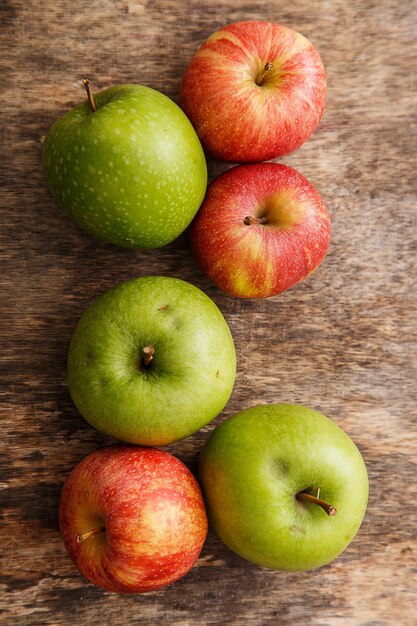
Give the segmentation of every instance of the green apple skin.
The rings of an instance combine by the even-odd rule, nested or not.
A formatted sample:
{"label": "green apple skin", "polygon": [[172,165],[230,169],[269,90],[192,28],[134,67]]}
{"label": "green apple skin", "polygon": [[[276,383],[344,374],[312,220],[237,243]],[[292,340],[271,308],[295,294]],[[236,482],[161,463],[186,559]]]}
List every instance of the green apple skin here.
{"label": "green apple skin", "polygon": [[[153,446],[165,445],[186,437],[211,421],[221,412],[228,400],[234,385],[236,370],[236,353],[230,330],[221,312],[212,300],[198,288],[182,280],[160,276],[151,276],[129,280],[111,289],[99,297],[83,314],[74,332],[70,345],[68,359],[68,380],[69,390],[75,404],[82,415],[95,428],[117,439],[132,443]],[[143,350],[147,345],[154,348],[153,361],[145,368]]]}
{"label": "green apple skin", "polygon": [[[303,406],[287,404],[278,404],[254,407],[243,411],[226,420],[212,432],[202,451],[200,459],[200,476],[209,517],[212,527],[227,546],[245,559],[270,568],[286,570],[306,570],[322,566],[336,558],[350,543],[359,529],[366,510],[368,495],[367,471],[360,452],[344,431],[324,415]],[[336,515],[330,516],[317,504],[297,500],[296,495],[303,490],[315,496],[320,487],[320,498],[337,508]]]}
{"label": "green apple skin", "polygon": [[207,167],[201,144],[189,120],[178,106],[166,96],[148,87],[127,84],[112,87],[94,95],[97,110],[93,112],[87,100],[74,109],[66,113],[53,124],[46,136],[43,148],[43,167],[50,189],[58,202],[73,220],[89,233],[117,245],[132,248],[155,248],[169,243],[182,233],[194,217],[204,197],[207,185]]}

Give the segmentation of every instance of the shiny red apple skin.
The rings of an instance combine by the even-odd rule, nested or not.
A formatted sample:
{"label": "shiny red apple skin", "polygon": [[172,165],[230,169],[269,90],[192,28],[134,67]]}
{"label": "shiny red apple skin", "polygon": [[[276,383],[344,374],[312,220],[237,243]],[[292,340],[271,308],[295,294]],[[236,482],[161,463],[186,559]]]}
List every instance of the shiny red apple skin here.
{"label": "shiny red apple skin", "polygon": [[[152,448],[116,445],[97,450],[81,461],[67,478],[62,490],[59,509],[60,530],[70,556],[81,574],[98,586],[117,593],[138,593],[152,591],[170,584],[188,572],[197,559],[207,535],[207,519],[203,499],[196,479],[180,460],[165,452]],[[97,534],[85,535],[96,529]]]}
{"label": "shiny red apple skin", "polygon": [[[291,153],[305,142],[318,125],[323,113],[327,91],[324,65],[318,52],[307,38],[295,31],[279,24],[264,21],[245,21],[230,24],[213,33],[201,46],[194,56],[184,74],[180,91],[182,108],[193,124],[206,152],[220,159],[235,162],[248,162],[268,160]],[[261,74],[267,64],[273,64],[259,85]]]}
{"label": "shiny red apple skin", "polygon": [[[294,168],[274,163],[261,163],[236,166],[228,170],[212,181],[208,188],[204,202],[190,228],[190,241],[197,260],[203,270],[219,288],[230,295],[242,298],[258,298],[269,297],[285,291],[314,271],[324,258],[329,246],[331,228],[328,210],[314,186]],[[245,224],[250,219],[262,222]]]}

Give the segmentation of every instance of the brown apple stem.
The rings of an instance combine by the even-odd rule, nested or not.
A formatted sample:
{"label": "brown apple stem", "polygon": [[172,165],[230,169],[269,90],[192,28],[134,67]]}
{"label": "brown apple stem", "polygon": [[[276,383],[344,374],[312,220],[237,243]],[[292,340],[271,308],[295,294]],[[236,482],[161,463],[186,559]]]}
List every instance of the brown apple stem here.
{"label": "brown apple stem", "polygon": [[148,345],[143,348],[144,357],[143,355],[143,367],[148,368],[152,360],[153,360],[153,356],[155,351],[153,346],[152,345]]}
{"label": "brown apple stem", "polygon": [[305,492],[299,492],[296,496],[297,500],[303,500],[315,504],[319,506],[330,516],[334,516],[337,512],[336,508],[324,501],[316,497]]}
{"label": "brown apple stem", "polygon": [[98,527],[84,533],[82,533],[78,534],[76,538],[78,543],[80,543],[86,540],[87,539],[102,533],[105,532],[105,528],[103,525],[102,527]]}
{"label": "brown apple stem", "polygon": [[268,62],[266,64],[261,72],[255,81],[258,86],[261,86],[266,75],[269,72],[273,69],[273,64]]}
{"label": "brown apple stem", "polygon": [[88,79],[82,79],[82,81],[87,93],[89,103],[92,110],[92,112],[96,112],[96,105],[90,88]]}
{"label": "brown apple stem", "polygon": [[266,217],[258,218],[250,216],[246,216],[243,221],[243,223],[246,225],[259,224],[265,224],[266,222]]}

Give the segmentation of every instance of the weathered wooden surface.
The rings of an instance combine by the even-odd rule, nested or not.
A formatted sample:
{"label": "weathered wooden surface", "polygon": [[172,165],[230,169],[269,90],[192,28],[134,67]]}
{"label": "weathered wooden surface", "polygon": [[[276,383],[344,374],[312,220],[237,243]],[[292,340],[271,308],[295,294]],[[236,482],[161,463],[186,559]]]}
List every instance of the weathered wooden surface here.
{"label": "weathered wooden surface", "polygon": [[[365,626],[414,625],[417,618],[417,532],[416,331],[415,238],[416,234],[415,131],[413,115],[416,12],[414,2],[345,0],[279,2],[275,0],[246,1],[126,0],[3,0],[0,4],[2,30],[0,116],[2,176],[1,271],[2,438],[5,445],[2,457],[2,607],[4,624],[74,625],[125,624],[220,625]],[[300,402],[322,411],[337,421],[359,445],[369,468],[371,493],[368,512],[361,531],[349,549],[332,564],[315,572],[288,574],[261,569],[230,553],[211,532],[198,564],[184,579],[167,589],[144,596],[124,597],[105,593],[80,578],[66,554],[57,530],[57,502],[61,485],[71,469],[86,454],[108,441],[84,422],[71,403],[65,383],[66,351],[76,321],[93,298],[122,279],[154,273],[178,276],[202,287],[221,308],[231,326],[238,352],[238,376],[234,393],[220,420],[242,408],[259,403],[279,401]],[[239,301],[221,294],[200,274],[184,237],[162,250],[132,252],[101,243],[84,234],[65,217],[46,189],[40,166],[41,138],[56,117],[84,97],[79,79],[86,74],[98,89],[119,82],[147,83],[177,100],[180,76],[200,41],[229,20],[264,18],[287,24],[310,37],[320,51],[328,71],[329,95],[323,122],[308,143],[282,162],[296,166],[319,188],[331,211],[333,224],[332,246],[326,262],[309,280],[279,297],[264,301]],[[168,448],[195,469],[198,452],[211,427]],[[210,163],[211,177],[225,168],[223,163]]]}

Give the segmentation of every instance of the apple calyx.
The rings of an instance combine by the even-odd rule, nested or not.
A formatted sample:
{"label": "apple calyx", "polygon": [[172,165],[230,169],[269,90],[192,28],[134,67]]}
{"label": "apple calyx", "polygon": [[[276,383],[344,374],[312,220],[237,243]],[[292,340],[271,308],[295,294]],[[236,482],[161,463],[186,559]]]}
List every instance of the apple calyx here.
{"label": "apple calyx", "polygon": [[84,533],[79,533],[76,538],[77,542],[81,543],[87,539],[102,533],[105,532],[105,528],[103,525],[102,527],[98,527]]}
{"label": "apple calyx", "polygon": [[266,217],[258,218],[250,216],[246,216],[243,221],[243,223],[246,225],[259,224],[265,224],[266,222]]}
{"label": "apple calyx", "polygon": [[266,63],[263,69],[258,76],[255,81],[255,82],[258,86],[262,86],[264,79],[268,72],[270,72],[273,68],[273,64],[269,62],[267,63]]}
{"label": "apple calyx", "polygon": [[319,498],[307,493],[302,491],[296,494],[296,499],[300,501],[304,501],[312,503],[317,505],[321,507],[327,514],[327,515],[332,516],[336,515],[337,511],[335,507],[329,504],[323,500]]}
{"label": "apple calyx", "polygon": [[92,112],[96,112],[97,109],[96,106],[93,95],[90,88],[88,79],[82,79],[82,81],[87,93],[88,99]]}
{"label": "apple calyx", "polygon": [[142,360],[142,364],[145,369],[148,369],[153,359],[154,354],[155,350],[153,345],[148,345],[143,348],[143,353],[144,355]]}

